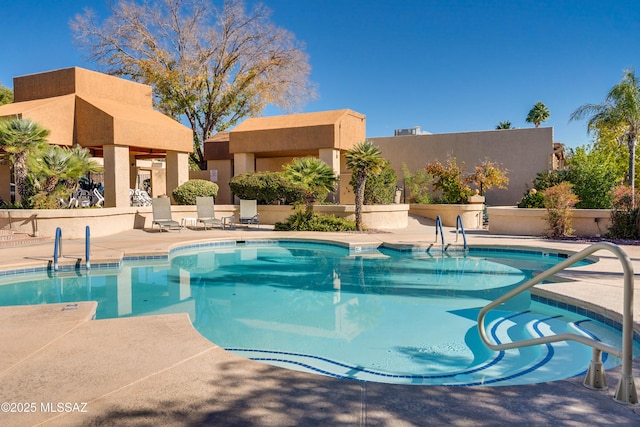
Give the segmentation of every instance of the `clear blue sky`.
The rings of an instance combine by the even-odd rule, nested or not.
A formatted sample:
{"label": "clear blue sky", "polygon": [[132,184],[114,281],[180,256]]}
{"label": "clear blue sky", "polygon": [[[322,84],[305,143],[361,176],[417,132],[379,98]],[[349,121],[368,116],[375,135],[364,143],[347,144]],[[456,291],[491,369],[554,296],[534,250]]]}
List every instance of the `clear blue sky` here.
{"label": "clear blue sky", "polygon": [[[610,88],[619,81],[625,68],[636,68],[640,75],[640,3],[636,0],[510,0],[506,1],[470,0],[264,0],[265,4],[273,10],[272,21],[293,32],[306,46],[312,68],[312,81],[318,85],[319,98],[307,104],[303,112],[349,108],[367,115],[367,137],[392,136],[395,129],[418,126],[433,133],[443,133],[494,129],[498,122],[509,120],[514,127],[531,127],[524,119],[534,103],[541,100],[549,107],[552,117],[543,125],[554,126],[556,140],[572,147],[590,142],[584,122],[568,122],[570,114],[583,103],[601,103]],[[85,61],[72,42],[68,21],[85,6],[92,8],[103,18],[107,17],[106,0],[0,0],[0,53],[0,83],[12,88],[12,77],[73,66],[97,69],[96,65]],[[276,108],[267,108],[265,115],[280,114]]]}

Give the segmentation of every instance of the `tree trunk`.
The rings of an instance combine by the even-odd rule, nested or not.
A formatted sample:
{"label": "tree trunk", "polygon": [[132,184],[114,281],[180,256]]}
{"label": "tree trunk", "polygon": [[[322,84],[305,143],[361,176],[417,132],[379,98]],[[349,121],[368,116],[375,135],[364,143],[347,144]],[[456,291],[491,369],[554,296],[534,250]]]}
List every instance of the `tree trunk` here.
{"label": "tree trunk", "polygon": [[359,171],[356,178],[356,183],[355,206],[355,213],[356,231],[362,231],[362,210],[364,202],[364,193],[366,181],[366,173]]}
{"label": "tree trunk", "polygon": [[16,192],[16,201],[24,202],[24,199],[27,193],[26,182],[27,175],[26,162],[26,157],[25,153],[16,153],[14,157],[14,173]]}

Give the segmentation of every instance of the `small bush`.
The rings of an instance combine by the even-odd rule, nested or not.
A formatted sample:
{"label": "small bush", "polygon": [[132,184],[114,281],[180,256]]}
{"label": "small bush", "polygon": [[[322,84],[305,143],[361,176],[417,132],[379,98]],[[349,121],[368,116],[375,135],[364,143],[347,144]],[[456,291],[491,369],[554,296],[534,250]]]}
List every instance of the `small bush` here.
{"label": "small bush", "polygon": [[544,201],[547,212],[545,219],[549,223],[551,237],[561,237],[570,235],[573,231],[571,227],[571,210],[579,200],[572,190],[573,185],[567,182],[562,182],[559,184],[544,190]]}
{"label": "small bush", "polygon": [[172,195],[177,204],[182,205],[196,205],[196,197],[216,197],[219,188],[217,184],[209,181],[198,179],[190,180],[173,190]]}
{"label": "small bush", "polygon": [[356,231],[355,222],[344,218],[339,218],[332,215],[322,215],[304,210],[297,210],[294,214],[287,218],[285,223],[277,222],[273,228],[277,231]]}
{"label": "small bush", "polygon": [[472,193],[470,187],[465,182],[463,171],[465,165],[463,161],[459,167],[456,162],[456,158],[449,158],[445,166],[437,160],[426,165],[426,170],[430,175],[434,177],[433,185],[434,189],[442,191],[440,197],[436,198],[435,202],[445,204],[464,204],[468,203],[468,199]]}
{"label": "small bush", "polygon": [[252,200],[257,200],[258,204],[272,204],[276,203],[289,204],[293,204],[300,203],[304,201],[305,190],[303,186],[286,178],[282,172],[248,172],[233,177],[229,183],[230,188],[232,193],[241,199]]}
{"label": "small bush", "polygon": [[541,191],[537,191],[535,188],[528,191],[518,203],[517,206],[519,208],[544,208],[544,193]]}
{"label": "small bush", "polygon": [[[638,239],[640,236],[637,223],[638,219],[638,209],[633,209],[631,201],[631,190],[629,186],[620,185],[612,189],[611,196],[613,203],[613,209],[611,215],[611,223],[608,230],[608,237],[623,239]],[[636,192],[636,201],[640,200],[640,192]]]}
{"label": "small bush", "polygon": [[430,189],[433,179],[431,175],[429,175],[425,169],[418,169],[415,174],[411,174],[406,165],[403,162],[402,167],[404,178],[405,191],[406,190],[409,203],[426,204],[431,204]]}

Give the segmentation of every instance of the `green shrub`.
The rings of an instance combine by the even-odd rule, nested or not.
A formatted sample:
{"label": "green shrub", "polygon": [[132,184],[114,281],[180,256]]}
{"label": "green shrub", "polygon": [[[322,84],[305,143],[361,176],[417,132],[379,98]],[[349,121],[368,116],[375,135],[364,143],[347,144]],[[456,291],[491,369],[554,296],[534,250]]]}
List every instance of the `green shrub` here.
{"label": "green shrub", "polygon": [[230,188],[232,193],[241,199],[253,200],[257,200],[258,204],[273,204],[278,202],[284,204],[294,204],[303,202],[305,193],[305,190],[303,186],[286,178],[282,172],[248,172],[233,177],[229,183]]}
{"label": "green shrub", "polygon": [[538,191],[542,191],[559,184],[565,181],[569,181],[568,170],[554,170],[552,171],[547,171],[539,172],[534,180],[533,184],[533,188]]}
{"label": "green shrub", "polygon": [[356,231],[355,222],[344,218],[339,218],[332,215],[322,215],[304,210],[297,210],[294,214],[288,217],[285,223],[277,222],[273,228],[277,231]]}
{"label": "green shrub", "polygon": [[569,160],[568,179],[574,186],[573,192],[581,199],[575,206],[579,209],[610,209],[612,205],[612,188],[619,184],[624,178],[625,169],[620,167],[613,153],[607,151],[591,149],[587,146],[571,150]]}
{"label": "green shrub", "polygon": [[425,169],[418,169],[415,174],[411,174],[406,165],[403,162],[402,167],[404,178],[405,191],[406,190],[409,203],[426,204],[431,204],[430,189],[433,179],[431,175],[429,175]]}
{"label": "green shrub", "polygon": [[519,208],[544,208],[544,193],[541,191],[537,191],[535,188],[528,191],[518,203],[517,206]]}
{"label": "green shrub", "polygon": [[219,189],[218,185],[209,181],[198,179],[190,180],[173,190],[172,195],[177,204],[182,205],[196,205],[196,197],[216,197]]}
{"label": "green shrub", "polygon": [[[384,204],[384,205],[393,203],[397,186],[397,176],[389,161],[385,160],[383,166],[378,174],[371,174],[367,176],[364,193],[364,204],[369,205]],[[356,182],[356,174],[353,174],[349,183],[354,189]]]}

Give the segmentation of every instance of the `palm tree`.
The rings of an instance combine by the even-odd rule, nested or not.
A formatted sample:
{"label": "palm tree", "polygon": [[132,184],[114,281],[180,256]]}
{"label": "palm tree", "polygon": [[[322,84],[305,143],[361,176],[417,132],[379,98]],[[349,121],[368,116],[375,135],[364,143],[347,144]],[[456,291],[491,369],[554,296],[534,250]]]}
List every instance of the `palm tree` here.
{"label": "palm tree", "polygon": [[356,145],[351,149],[345,153],[346,165],[356,176],[355,186],[354,190],[355,194],[355,207],[356,231],[362,231],[362,209],[364,202],[364,192],[368,173],[378,173],[384,164],[384,158],[381,157],[381,151],[370,141],[366,140]]}
{"label": "palm tree", "polygon": [[511,129],[511,122],[509,121],[500,121],[496,127],[495,128],[496,130]]}
{"label": "palm tree", "polygon": [[60,181],[73,184],[66,186],[74,190],[77,185],[78,179],[84,176],[89,172],[99,172],[103,169],[98,163],[90,158],[88,149],[79,146],[75,146],[71,149],[55,145],[51,145],[35,152],[33,156],[29,156],[27,163],[28,169],[42,181],[43,181],[42,190],[50,194],[54,192]]}
{"label": "palm tree", "polygon": [[47,142],[47,138],[49,131],[43,128],[35,122],[29,119],[23,119],[15,118],[13,119],[0,121],[0,149],[9,154],[14,168],[15,181],[17,193],[21,199],[25,199],[27,195],[27,188],[26,184],[27,174],[26,159],[29,152],[42,146]]}
{"label": "palm tree", "polygon": [[335,190],[335,186],[338,180],[332,168],[322,160],[314,157],[306,157],[295,159],[284,167],[284,172],[285,176],[295,182],[302,184],[305,189],[305,203],[307,214],[311,213],[314,201],[319,200],[323,201],[327,197],[328,193]]}
{"label": "palm tree", "polygon": [[51,145],[39,151],[35,152],[35,155],[29,157],[27,161],[27,168],[37,177],[40,182],[44,181],[41,189],[47,193],[52,193],[57,186],[58,182],[62,179],[69,167],[70,155],[69,151],[62,148],[56,145]]}
{"label": "palm tree", "polygon": [[526,117],[526,122],[534,124],[537,129],[540,124],[548,119],[550,115],[549,109],[545,104],[540,101],[538,101],[532,108],[528,114],[527,119]]}
{"label": "palm tree", "polygon": [[634,70],[624,70],[624,75],[621,81],[610,90],[602,104],[585,104],[572,113],[570,120],[578,120],[588,117],[588,123],[587,132],[603,127],[608,128],[621,127],[622,133],[618,142],[626,142],[629,152],[629,171],[628,178],[631,189],[632,206],[635,210],[635,156],[638,133],[640,132],[640,83],[636,77]]}

